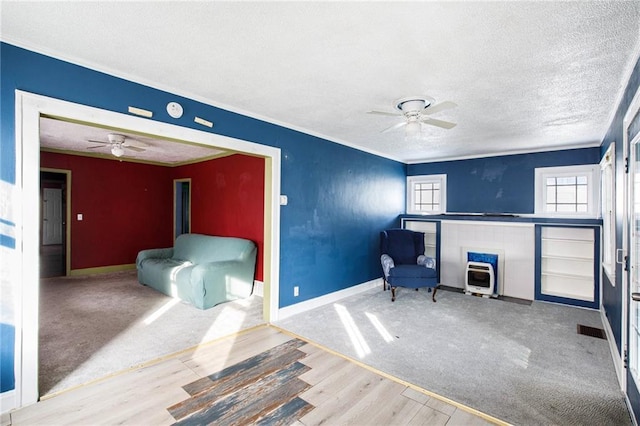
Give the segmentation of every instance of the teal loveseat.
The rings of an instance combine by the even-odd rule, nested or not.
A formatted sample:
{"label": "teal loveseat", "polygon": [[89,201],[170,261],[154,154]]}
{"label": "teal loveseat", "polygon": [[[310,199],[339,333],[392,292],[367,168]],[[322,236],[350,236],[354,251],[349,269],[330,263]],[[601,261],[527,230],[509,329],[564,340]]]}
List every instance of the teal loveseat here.
{"label": "teal loveseat", "polygon": [[253,288],[257,248],[252,241],[240,238],[212,236],[197,234],[183,234],[177,238],[172,248],[149,249],[140,251],[136,260],[138,281],[167,295],[178,298],[201,309],[207,309],[224,302],[250,296]]}

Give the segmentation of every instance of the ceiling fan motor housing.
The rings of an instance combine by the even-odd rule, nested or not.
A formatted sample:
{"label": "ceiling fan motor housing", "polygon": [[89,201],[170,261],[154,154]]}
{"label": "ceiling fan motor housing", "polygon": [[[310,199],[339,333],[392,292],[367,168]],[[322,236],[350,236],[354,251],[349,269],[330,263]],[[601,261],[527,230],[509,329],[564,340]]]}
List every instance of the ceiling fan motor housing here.
{"label": "ceiling fan motor housing", "polygon": [[395,108],[401,111],[405,116],[410,117],[417,117],[424,109],[432,104],[435,100],[432,98],[424,96],[422,97],[414,96],[399,99],[394,103]]}
{"label": "ceiling fan motor housing", "polygon": [[110,143],[115,144],[123,144],[125,141],[125,136],[120,134],[116,134],[110,133],[112,134],[108,134],[108,139]]}

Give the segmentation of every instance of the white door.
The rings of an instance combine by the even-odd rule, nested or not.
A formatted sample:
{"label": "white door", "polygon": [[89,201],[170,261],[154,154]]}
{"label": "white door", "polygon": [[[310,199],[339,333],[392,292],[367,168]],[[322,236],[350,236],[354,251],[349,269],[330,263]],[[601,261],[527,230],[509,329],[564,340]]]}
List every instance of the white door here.
{"label": "white door", "polygon": [[62,244],[63,221],[62,200],[62,189],[56,188],[44,188],[43,191],[42,207],[43,217],[42,219],[43,245],[49,245]]}

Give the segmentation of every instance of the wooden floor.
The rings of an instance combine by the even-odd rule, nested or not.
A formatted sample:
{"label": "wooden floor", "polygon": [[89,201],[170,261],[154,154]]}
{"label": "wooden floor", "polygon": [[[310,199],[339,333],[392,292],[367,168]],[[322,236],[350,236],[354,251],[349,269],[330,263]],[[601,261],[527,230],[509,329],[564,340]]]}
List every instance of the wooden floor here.
{"label": "wooden floor", "polygon": [[12,413],[2,422],[17,425],[52,424],[104,425],[119,424],[150,425],[175,424],[208,424],[385,425],[481,425],[501,422],[380,373],[268,326],[261,326],[242,333],[227,337],[146,365],[63,393]]}

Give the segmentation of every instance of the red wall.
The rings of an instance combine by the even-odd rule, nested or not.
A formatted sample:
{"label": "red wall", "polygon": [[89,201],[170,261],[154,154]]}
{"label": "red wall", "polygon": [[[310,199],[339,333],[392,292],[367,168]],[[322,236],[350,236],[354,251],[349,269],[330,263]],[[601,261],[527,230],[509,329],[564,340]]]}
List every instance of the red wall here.
{"label": "red wall", "polygon": [[[174,168],[45,152],[41,152],[41,166],[72,171],[71,186],[71,269],[78,269],[134,263],[139,249],[169,247],[173,245],[173,179],[191,178],[192,201],[191,208],[191,232],[196,233],[247,238],[258,245],[256,280],[263,280],[264,217],[264,159],[238,154],[208,161]],[[83,214],[83,221],[77,221],[77,213]]]}
{"label": "red wall", "polygon": [[264,218],[264,159],[237,154],[226,157],[176,168],[173,175],[174,179],[191,178],[191,232],[212,235],[231,236],[249,239],[255,242],[258,247],[258,253],[256,269],[256,280],[263,280]]}
{"label": "red wall", "polygon": [[[165,167],[52,153],[41,152],[41,166],[60,169],[71,170],[71,269],[78,269],[134,263],[139,250],[149,248],[168,247],[172,246],[172,207],[173,203],[172,182],[169,170]],[[77,221],[77,214],[83,214],[83,221]]]}

